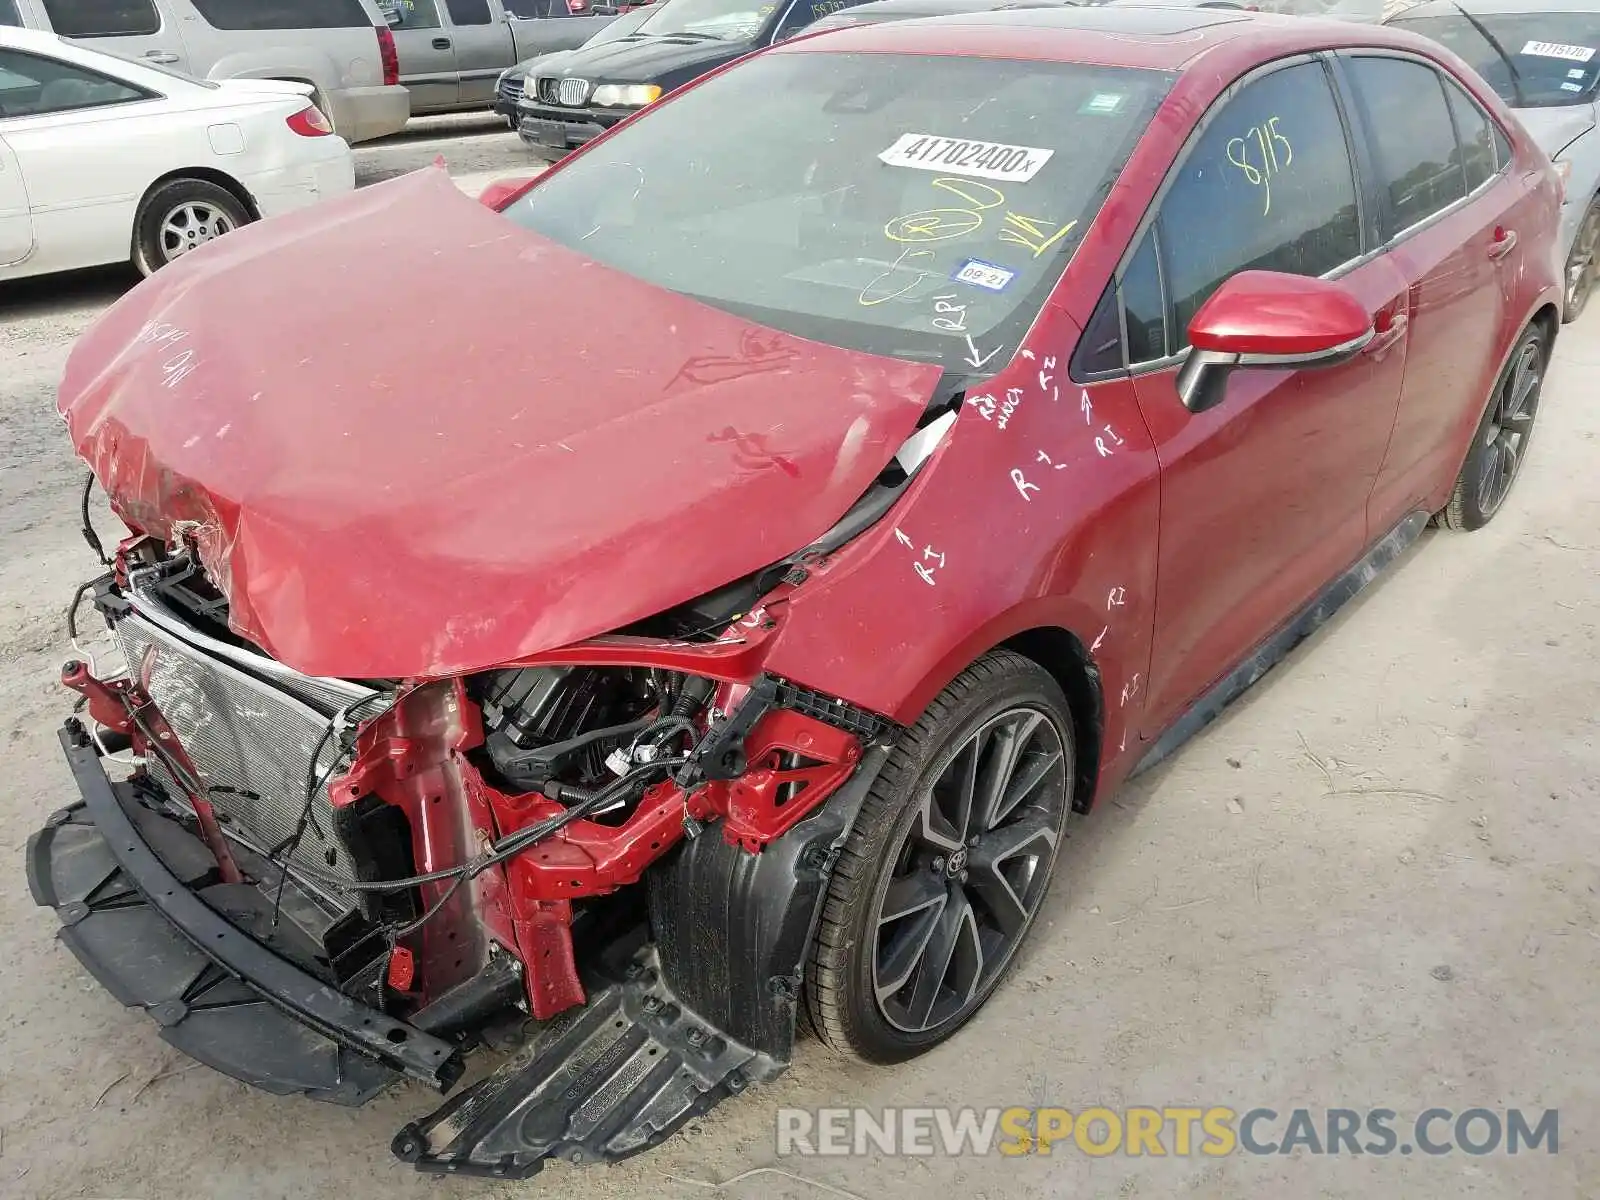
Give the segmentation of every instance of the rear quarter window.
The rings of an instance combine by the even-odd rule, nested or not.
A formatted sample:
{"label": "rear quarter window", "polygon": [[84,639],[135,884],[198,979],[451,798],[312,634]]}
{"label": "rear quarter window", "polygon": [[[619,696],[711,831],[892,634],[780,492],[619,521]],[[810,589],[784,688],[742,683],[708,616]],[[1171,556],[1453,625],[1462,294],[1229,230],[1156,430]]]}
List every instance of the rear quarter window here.
{"label": "rear quarter window", "polygon": [[1459,146],[1460,161],[1464,172],[1468,191],[1473,191],[1493,177],[1497,170],[1496,129],[1492,121],[1472,99],[1454,81],[1445,78],[1445,88],[1451,113],[1455,123]]}
{"label": "rear quarter window", "polygon": [[21,26],[22,22],[15,0],[0,0],[0,25]]}
{"label": "rear quarter window", "polygon": [[161,30],[162,22],[153,0],[43,0],[44,8],[54,32],[67,38],[86,38],[120,36],[142,36],[156,34]]}
{"label": "rear quarter window", "polygon": [[203,19],[215,28],[229,30],[268,29],[307,29],[370,27],[374,24],[357,0],[190,0]]}

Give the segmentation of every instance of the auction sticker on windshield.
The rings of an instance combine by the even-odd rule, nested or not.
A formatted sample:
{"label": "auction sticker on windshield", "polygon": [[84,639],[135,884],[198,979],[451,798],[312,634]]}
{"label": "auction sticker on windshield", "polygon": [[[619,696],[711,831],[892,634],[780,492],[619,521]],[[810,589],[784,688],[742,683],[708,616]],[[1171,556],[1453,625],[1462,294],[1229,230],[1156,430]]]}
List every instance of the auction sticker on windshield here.
{"label": "auction sticker on windshield", "polygon": [[979,178],[1016,182],[1030,181],[1052,156],[1054,150],[908,132],[878,156],[884,164]]}
{"label": "auction sticker on windshield", "polygon": [[1589,62],[1596,52],[1595,48],[1577,45],[1554,43],[1530,40],[1523,47],[1520,53],[1524,55],[1562,59],[1581,62]]}

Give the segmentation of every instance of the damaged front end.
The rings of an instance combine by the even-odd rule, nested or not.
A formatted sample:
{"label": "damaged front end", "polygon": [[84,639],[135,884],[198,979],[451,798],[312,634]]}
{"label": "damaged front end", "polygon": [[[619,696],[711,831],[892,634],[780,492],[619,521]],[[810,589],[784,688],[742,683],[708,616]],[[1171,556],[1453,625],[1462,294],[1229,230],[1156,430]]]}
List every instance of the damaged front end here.
{"label": "damaged front end", "polygon": [[804,956],[835,854],[887,751],[890,722],[762,672],[764,647],[784,622],[786,582],[669,613],[638,628],[460,677],[356,680],[308,676],[269,657],[229,628],[226,600],[183,545],[132,537],[91,592],[127,669],[102,675],[93,659],[66,664],[62,681],[83,698],[60,737],[83,798],[55,815],[28,845],[29,878],[35,900],[58,911],[62,940],[119,1001],[146,1010],[170,1043],[211,1067],[269,1091],[359,1105],[403,1075],[449,1092],[480,1044],[512,1051],[498,1069],[397,1134],[393,1152],[419,1169],[522,1177],[554,1155],[577,1161],[617,1159],[651,1146],[725,1096],[780,1072],[790,1059]]}

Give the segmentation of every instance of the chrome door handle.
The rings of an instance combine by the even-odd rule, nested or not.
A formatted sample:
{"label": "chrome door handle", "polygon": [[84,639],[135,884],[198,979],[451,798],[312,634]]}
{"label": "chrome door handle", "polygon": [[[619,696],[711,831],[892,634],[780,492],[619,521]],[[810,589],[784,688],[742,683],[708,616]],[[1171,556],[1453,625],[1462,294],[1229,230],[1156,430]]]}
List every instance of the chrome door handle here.
{"label": "chrome door handle", "polygon": [[1498,226],[1495,231],[1495,238],[1488,251],[1489,258],[1496,260],[1501,259],[1509,253],[1517,245],[1517,235],[1515,231]]}

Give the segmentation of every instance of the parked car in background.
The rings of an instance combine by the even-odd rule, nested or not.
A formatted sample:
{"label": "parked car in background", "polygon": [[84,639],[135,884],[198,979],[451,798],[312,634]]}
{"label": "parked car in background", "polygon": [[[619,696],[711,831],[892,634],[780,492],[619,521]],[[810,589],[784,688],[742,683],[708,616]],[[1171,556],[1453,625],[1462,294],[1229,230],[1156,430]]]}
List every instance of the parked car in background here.
{"label": "parked car in background", "polygon": [[[528,59],[503,72],[496,84],[496,97],[493,105],[494,111],[504,117],[512,129],[517,129],[519,121],[517,107],[523,93],[525,81],[530,72],[539,71],[549,74],[554,72],[572,51],[568,49],[554,51]],[[580,45],[586,46],[621,37],[633,32],[650,14],[649,6],[632,6],[615,17],[596,17],[600,23],[595,32]]]}
{"label": "parked car in background", "polygon": [[[77,593],[107,625],[131,671],[109,679],[80,658],[63,667],[63,797],[40,810],[24,859],[33,896],[67,926],[60,939],[121,1002],[147,1011],[172,1045],[263,1089],[359,1105],[405,1077],[449,1090],[490,1031],[535,1027],[526,1045],[396,1132],[390,1150],[421,1170],[499,1180],[638,1154],[791,1062],[799,1019],[842,1058],[900,1063],[955,1037],[1000,987],[1040,912],[1070,823],[1195,732],[1402,553],[1430,522],[1472,531],[1505,509],[1532,434],[1558,325],[1557,176],[1496,93],[1438,44],[1393,28],[1202,9],[1057,7],[859,26],[772,46],[647,107],[491,210],[464,197],[442,170],[415,172],[203,251],[114,304],[74,345],[58,395],[69,438],[135,532]],[[748,37],[772,15],[700,2],[675,18],[665,46]],[[396,337],[388,312],[428,312],[427,337]],[[1093,1006],[1092,988],[1065,981],[1050,1009]],[[539,336],[507,314],[535,304]],[[273,337],[238,338],[268,311]]]}
{"label": "parked car in background", "polygon": [[583,3],[575,8],[569,0],[514,0],[515,11],[503,0],[377,0],[394,35],[400,60],[400,80],[411,93],[411,112],[421,114],[495,106],[499,78],[515,64],[547,53],[581,46],[622,11],[616,7]]}
{"label": "parked car in background", "polygon": [[53,32],[97,50],[162,66],[205,79],[280,79],[310,84],[314,100],[343,139],[356,143],[403,129],[410,114],[408,93],[400,86],[393,39],[373,0],[0,0],[0,22]]}
{"label": "parked car in background", "polygon": [[1431,37],[1472,65],[1510,106],[1557,168],[1565,186],[1558,250],[1565,280],[1564,320],[1571,321],[1583,311],[1594,288],[1600,248],[1600,135],[1596,135],[1597,90],[1600,86],[1600,0],[1464,0],[1458,5],[1448,0],[1435,0],[1388,19],[1391,26]]}
{"label": "parked car in background", "polygon": [[145,274],[242,225],[311,204],[355,187],[351,150],[312,101],[310,84],[272,80],[199,81],[159,67],[89,50],[47,33],[0,26],[0,280],[131,260]]}
{"label": "parked car in background", "polygon": [[628,35],[583,47],[558,62],[527,77],[535,86],[525,86],[518,107],[518,128],[525,145],[548,157],[558,157],[599,135],[625,117],[700,76],[743,55],[806,30],[815,20],[855,6],[860,0],[784,0],[780,3],[757,0],[657,0],[644,20]]}
{"label": "parked car in background", "polygon": [[1035,7],[1077,6],[1086,0],[871,0],[853,7],[842,9],[817,20],[807,32],[817,32],[850,26],[928,17]]}

